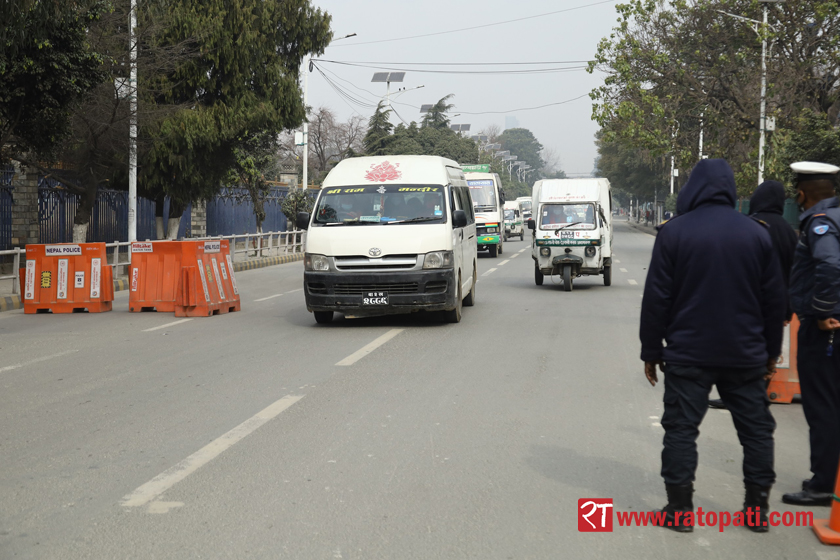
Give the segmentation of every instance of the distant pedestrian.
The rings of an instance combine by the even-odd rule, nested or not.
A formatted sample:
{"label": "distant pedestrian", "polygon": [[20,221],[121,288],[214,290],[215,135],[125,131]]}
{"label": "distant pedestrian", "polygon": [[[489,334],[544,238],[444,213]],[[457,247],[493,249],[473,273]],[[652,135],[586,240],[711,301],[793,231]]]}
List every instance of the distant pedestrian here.
{"label": "distant pedestrian", "polygon": [[[754,192],[750,200],[750,207],[751,217],[764,223],[768,226],[774,249],[778,257],[786,291],[789,286],[790,274],[797,242],[797,236],[793,229],[783,217],[786,195],[784,187],[779,181],[764,181]],[[726,407],[722,399],[714,399],[709,401],[709,407],[721,409]],[[786,323],[792,319],[792,311],[788,300],[786,307]]]}
{"label": "distant pedestrian", "polygon": [[834,165],[812,162],[801,162],[790,165],[797,174],[797,202],[804,211],[800,216],[800,234],[790,281],[790,295],[792,307],[799,319],[797,366],[800,384],[803,411],[809,427],[811,479],[804,481],[801,491],[782,495],[785,503],[803,506],[828,506],[832,504],[835,481],[840,453],[840,349],[834,341],[835,332],[840,328],[840,204],[836,195],[836,178],[840,168]]}
{"label": "distant pedestrian", "polygon": [[[677,198],[677,215],[661,227],[654,246],[643,298],[640,331],[645,374],[652,386],[658,381],[656,365],[664,372],[665,390],[664,396],[662,470],[669,504],[663,509],[671,529],[691,532],[692,524],[683,514],[677,523],[675,513],[693,512],[693,485],[698,460],[696,442],[711,388],[715,385],[731,411],[744,452],[743,469],[745,488],[744,510],[752,514],[759,508],[759,519],[766,523],[770,488],[775,481],[773,447],[774,422],[766,395],[764,377],[772,373],[781,350],[785,297],[782,276],[770,235],[764,226],[734,210],[736,192],[733,171],[724,159],[705,159],[698,163]],[[748,523],[755,515],[749,515],[742,522],[754,531],[767,531],[767,525]]]}

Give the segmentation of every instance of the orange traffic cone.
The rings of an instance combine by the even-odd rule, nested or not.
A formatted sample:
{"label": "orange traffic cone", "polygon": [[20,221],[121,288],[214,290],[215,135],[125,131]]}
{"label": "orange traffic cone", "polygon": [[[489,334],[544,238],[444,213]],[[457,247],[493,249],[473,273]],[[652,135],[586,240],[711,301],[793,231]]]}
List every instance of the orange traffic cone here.
{"label": "orange traffic cone", "polygon": [[829,519],[814,519],[813,524],[813,529],[817,537],[823,544],[840,545],[840,499],[837,494],[840,494],[840,469],[838,469],[838,474],[835,485],[830,515]]}

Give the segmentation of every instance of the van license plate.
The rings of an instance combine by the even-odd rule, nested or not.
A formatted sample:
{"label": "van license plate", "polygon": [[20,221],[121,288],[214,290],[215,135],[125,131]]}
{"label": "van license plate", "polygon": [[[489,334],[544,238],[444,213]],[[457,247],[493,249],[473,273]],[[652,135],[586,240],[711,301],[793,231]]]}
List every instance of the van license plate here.
{"label": "van license plate", "polygon": [[388,292],[367,292],[363,298],[362,303],[364,305],[388,305],[389,301]]}
{"label": "van license plate", "polygon": [[561,229],[560,236],[562,238],[574,238],[574,236],[575,236],[573,231],[562,231]]}

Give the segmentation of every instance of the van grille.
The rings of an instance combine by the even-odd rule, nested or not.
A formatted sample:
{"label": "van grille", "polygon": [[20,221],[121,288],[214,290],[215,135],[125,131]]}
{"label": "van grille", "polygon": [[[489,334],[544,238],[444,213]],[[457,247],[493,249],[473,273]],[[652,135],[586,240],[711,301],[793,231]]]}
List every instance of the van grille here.
{"label": "van grille", "polygon": [[379,291],[386,291],[390,294],[409,294],[418,292],[418,283],[388,283],[366,284],[336,284],[334,288],[335,295],[363,295],[368,292]]}
{"label": "van grille", "polygon": [[367,271],[388,270],[406,270],[413,269],[417,263],[417,254],[410,254],[408,255],[391,255],[379,258],[371,258],[363,256],[335,257],[335,265],[337,270],[346,271],[354,271],[363,270]]}
{"label": "van grille", "polygon": [[307,286],[310,294],[324,295],[327,294],[327,286],[323,283],[308,283]]}
{"label": "van grille", "polygon": [[446,281],[437,281],[435,282],[429,282],[426,284],[425,293],[442,293],[446,291],[448,285]]}

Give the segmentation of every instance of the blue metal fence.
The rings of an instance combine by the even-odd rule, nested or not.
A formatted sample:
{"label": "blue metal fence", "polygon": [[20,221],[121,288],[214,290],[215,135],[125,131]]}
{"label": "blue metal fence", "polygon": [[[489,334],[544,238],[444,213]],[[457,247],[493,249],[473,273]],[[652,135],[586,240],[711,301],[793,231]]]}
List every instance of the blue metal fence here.
{"label": "blue metal fence", "polygon": [[0,250],[6,250],[11,249],[12,223],[13,192],[12,181],[14,174],[14,168],[10,167],[0,168]]}
{"label": "blue metal fence", "polygon": [[[235,235],[256,232],[256,220],[254,214],[253,205],[246,189],[235,187],[223,188],[218,196],[207,202],[207,232],[208,236],[229,235]],[[274,187],[270,191],[264,202],[266,217],[263,223],[263,231],[286,231],[287,221],[281,210],[282,201],[288,193],[288,188],[282,187]]]}

